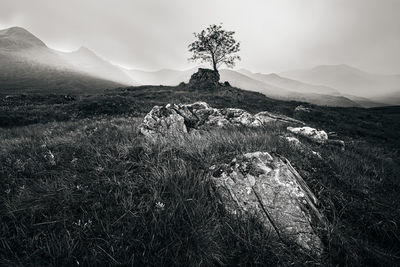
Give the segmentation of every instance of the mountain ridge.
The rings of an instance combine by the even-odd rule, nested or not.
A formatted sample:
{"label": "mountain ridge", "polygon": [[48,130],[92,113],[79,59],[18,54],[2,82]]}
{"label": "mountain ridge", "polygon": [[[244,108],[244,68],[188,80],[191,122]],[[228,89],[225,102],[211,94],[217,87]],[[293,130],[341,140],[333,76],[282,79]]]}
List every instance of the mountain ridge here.
{"label": "mountain ridge", "polygon": [[339,90],[342,95],[347,94],[362,97],[372,98],[372,100],[378,100],[380,96],[393,93],[400,91],[400,75],[383,75],[370,73],[345,64],[341,64],[337,65],[322,65],[314,67],[314,68],[290,71],[280,73],[281,76],[307,83],[321,85],[331,87]]}
{"label": "mountain ridge", "polygon": [[77,94],[94,93],[98,93],[104,90],[134,84],[132,83],[122,83],[112,79],[103,77],[92,72],[84,70],[72,61],[65,57],[64,53],[50,48],[42,41],[27,30],[20,27],[12,27],[0,31],[0,93],[33,93],[37,92],[58,93],[73,93]]}

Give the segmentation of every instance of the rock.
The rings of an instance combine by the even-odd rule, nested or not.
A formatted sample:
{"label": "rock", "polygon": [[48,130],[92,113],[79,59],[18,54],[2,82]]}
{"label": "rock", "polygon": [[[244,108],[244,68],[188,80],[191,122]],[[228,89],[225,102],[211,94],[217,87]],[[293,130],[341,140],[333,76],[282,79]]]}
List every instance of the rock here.
{"label": "rock", "polygon": [[304,123],[298,120],[282,115],[275,114],[265,111],[264,111],[254,115],[255,118],[261,122],[261,124],[266,124],[273,121],[287,122],[288,123],[303,124],[304,126]]}
{"label": "rock", "polygon": [[318,255],[322,252],[322,244],[320,239],[314,231],[312,224],[323,226],[323,217],[316,207],[318,201],[299,174],[286,159],[278,156],[273,156],[266,152],[253,152],[236,157],[231,163],[212,168],[214,172],[211,179],[214,183],[215,190],[221,199],[221,203],[229,213],[240,215],[255,215],[274,236],[285,242],[294,242],[304,249]]}
{"label": "rock", "polygon": [[68,101],[74,101],[75,99],[75,97],[70,95],[64,95],[64,99]]}
{"label": "rock", "polygon": [[171,104],[164,107],[156,106],[145,116],[143,121],[139,128],[141,133],[146,136],[151,137],[161,134],[170,134],[175,135],[185,133],[187,133],[187,129],[184,121],[184,117],[177,113],[175,109],[171,108]]}
{"label": "rock", "polygon": [[216,71],[209,69],[199,68],[197,72],[192,75],[189,82],[190,85],[199,84],[209,84],[218,85],[220,77],[219,73]]}
{"label": "rock", "polygon": [[289,136],[285,136],[287,137],[284,137],[289,143],[295,145],[293,146],[297,146],[301,145],[301,142],[295,137]]}
{"label": "rock", "polygon": [[314,128],[309,127],[307,126],[303,127],[287,127],[287,130],[295,134],[301,135],[319,143],[323,143],[327,141],[328,140],[328,136],[326,132],[322,130],[319,131]]}
{"label": "rock", "polygon": [[206,102],[196,102],[191,104],[168,104],[164,107],[156,106],[147,114],[139,127],[141,133],[147,136],[163,135],[170,134],[186,133],[192,130],[208,129],[214,127],[238,126],[255,127],[259,127],[275,121],[290,123],[303,124],[303,123],[288,117],[267,112],[261,112],[253,116],[253,115],[244,110],[235,108],[228,108],[218,109],[210,107]]}
{"label": "rock", "polygon": [[223,86],[227,87],[231,87],[230,83],[227,81],[226,80],[223,84]]}
{"label": "rock", "polygon": [[300,105],[295,108],[295,112],[307,112],[307,113],[311,111],[311,108],[306,107],[302,105]]}
{"label": "rock", "polygon": [[311,151],[312,155],[316,156],[318,159],[322,160],[323,159],[320,153],[315,151]]}

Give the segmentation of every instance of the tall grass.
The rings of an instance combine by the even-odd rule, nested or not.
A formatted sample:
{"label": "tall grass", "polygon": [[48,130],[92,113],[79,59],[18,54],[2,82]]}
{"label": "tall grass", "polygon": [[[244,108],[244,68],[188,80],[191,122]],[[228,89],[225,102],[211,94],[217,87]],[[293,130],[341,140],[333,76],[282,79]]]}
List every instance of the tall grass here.
{"label": "tall grass", "polygon": [[[42,124],[0,130],[0,172],[1,220],[0,263],[4,265],[45,266],[76,265],[142,265],[163,266],[175,265],[188,266],[233,265],[263,266],[274,265],[341,265],[394,264],[398,258],[398,242],[399,204],[396,199],[399,182],[394,176],[399,174],[398,156],[378,149],[367,143],[350,145],[345,152],[335,148],[326,147],[303,140],[303,146],[293,146],[281,137],[285,127],[278,124],[258,129],[233,128],[191,133],[187,135],[148,140],[139,135],[137,128],[140,119],[109,117]],[[288,247],[273,239],[254,217],[240,218],[227,214],[221,206],[217,195],[210,190],[209,169],[212,165],[231,161],[236,155],[255,151],[277,152],[289,158],[322,202],[320,208],[326,215],[330,223],[329,231],[320,233],[327,249],[321,259],[315,259],[292,247]],[[314,156],[310,150],[321,153],[323,160]]]}

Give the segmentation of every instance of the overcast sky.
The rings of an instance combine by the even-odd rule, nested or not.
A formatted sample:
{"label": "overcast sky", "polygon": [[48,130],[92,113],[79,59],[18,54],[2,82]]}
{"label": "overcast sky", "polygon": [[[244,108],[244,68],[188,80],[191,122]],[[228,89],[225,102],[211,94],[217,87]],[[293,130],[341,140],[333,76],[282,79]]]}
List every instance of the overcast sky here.
{"label": "overcast sky", "polygon": [[348,64],[372,72],[387,74],[400,74],[400,0],[64,0],[0,0],[0,28],[19,26],[26,28],[41,39],[49,46],[56,49],[71,51],[84,45],[108,60],[128,67],[151,70],[166,68],[185,69],[194,66],[186,61],[188,57],[187,46],[194,38],[192,33],[199,31],[210,24],[222,22],[226,29],[236,31],[236,37],[241,43],[241,61],[236,68],[245,68],[259,72],[277,72],[294,69],[311,67],[321,64]]}

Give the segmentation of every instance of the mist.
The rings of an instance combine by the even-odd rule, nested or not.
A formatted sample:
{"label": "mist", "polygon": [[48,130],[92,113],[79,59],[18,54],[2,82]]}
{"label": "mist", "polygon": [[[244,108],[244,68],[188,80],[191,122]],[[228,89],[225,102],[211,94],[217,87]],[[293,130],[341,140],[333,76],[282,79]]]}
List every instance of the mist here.
{"label": "mist", "polygon": [[381,74],[400,74],[400,19],[398,15],[400,8],[400,1],[356,0],[323,1],[313,0],[295,1],[285,0],[217,1],[207,0],[203,2],[182,0],[160,1],[153,0],[139,1],[100,1],[96,0],[80,1],[23,0],[19,1],[3,0],[0,11],[0,29],[15,26],[24,27],[45,42],[49,47],[66,52],[76,50],[82,46],[87,47],[113,63],[129,68],[151,70],[166,68],[182,70],[192,68],[197,64],[187,62],[188,55],[187,46],[193,39],[192,33],[196,32],[213,23],[223,23],[225,29],[236,31],[236,37],[241,43],[241,53],[242,61],[237,63],[237,68],[245,68],[253,71],[266,73],[308,68],[322,64],[347,64],[368,71]]}

